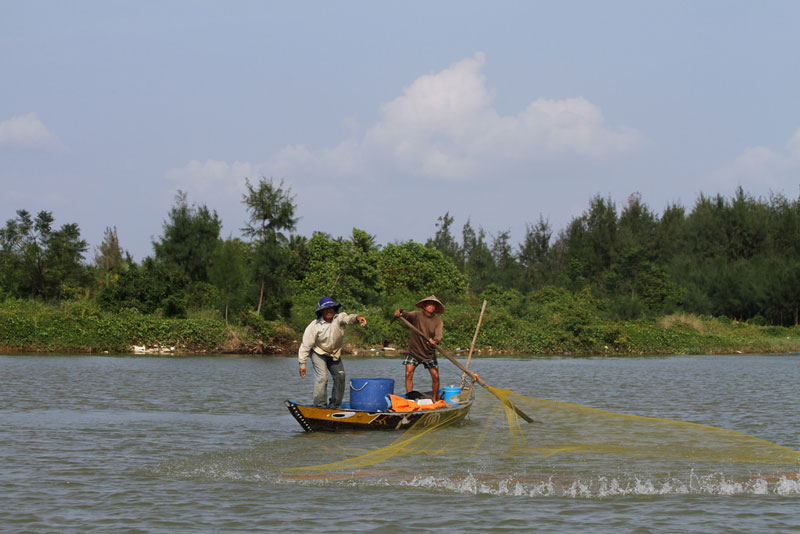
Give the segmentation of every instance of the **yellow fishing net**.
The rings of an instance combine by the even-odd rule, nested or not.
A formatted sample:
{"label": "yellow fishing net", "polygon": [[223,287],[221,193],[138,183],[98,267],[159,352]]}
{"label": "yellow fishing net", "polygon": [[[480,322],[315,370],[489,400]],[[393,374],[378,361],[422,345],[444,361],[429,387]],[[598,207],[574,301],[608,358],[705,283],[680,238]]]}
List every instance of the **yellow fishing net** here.
{"label": "yellow fishing net", "polygon": [[[640,416],[611,412],[571,403],[522,396],[507,390],[490,388],[495,395],[502,400],[509,422],[509,427],[517,449],[543,457],[564,452],[574,452],[644,458],[675,459],[716,462],[736,462],[778,464],[800,464],[800,452],[742,433],[712,426],[668,419]],[[514,412],[508,406],[517,406],[537,420],[530,439],[525,437],[525,432]]]}
{"label": "yellow fishing net", "polygon": [[[696,423],[611,412],[571,403],[523,396],[504,389],[489,387],[494,402],[476,403],[472,411],[481,410],[480,416],[470,418],[482,423],[477,432],[473,421],[457,424],[454,428],[442,431],[443,427],[451,426],[454,421],[446,418],[424,417],[388,445],[325,464],[295,467],[285,470],[298,474],[356,470],[382,463],[394,457],[412,455],[436,456],[441,455],[469,458],[479,452],[485,455],[488,448],[491,455],[512,455],[516,458],[540,460],[579,455],[589,458],[593,455],[614,456],[627,459],[664,460],[684,461],[692,465],[701,462],[762,464],[800,466],[800,452],[743,433]],[[520,419],[519,411],[533,419],[533,424]]]}

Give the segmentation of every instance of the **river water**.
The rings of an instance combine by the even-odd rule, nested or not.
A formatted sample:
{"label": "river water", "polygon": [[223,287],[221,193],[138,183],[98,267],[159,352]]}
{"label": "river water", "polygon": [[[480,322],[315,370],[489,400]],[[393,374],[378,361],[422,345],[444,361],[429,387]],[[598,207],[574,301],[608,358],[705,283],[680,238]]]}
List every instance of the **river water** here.
{"label": "river water", "polygon": [[[138,357],[0,355],[0,532],[514,532],[800,532],[800,466],[695,462],[688,459],[663,461],[596,455],[555,455],[545,458],[526,458],[506,452],[507,434],[490,435],[473,457],[397,456],[366,469],[315,476],[294,476],[283,468],[319,464],[359,454],[393,442],[397,433],[304,433],[282,404],[285,399],[310,401],[312,378],[299,379],[296,359],[281,357]],[[800,356],[792,355],[613,358],[478,358],[471,365],[487,383],[528,396],[576,403],[604,410],[724,427],[800,451]],[[348,377],[393,377],[401,390],[402,367],[399,358],[345,358]],[[480,433],[497,400],[481,389],[467,422],[437,431],[468,441]],[[460,375],[448,361],[441,362],[442,385],[457,383]],[[420,390],[430,386],[428,375],[420,367],[417,380]]]}

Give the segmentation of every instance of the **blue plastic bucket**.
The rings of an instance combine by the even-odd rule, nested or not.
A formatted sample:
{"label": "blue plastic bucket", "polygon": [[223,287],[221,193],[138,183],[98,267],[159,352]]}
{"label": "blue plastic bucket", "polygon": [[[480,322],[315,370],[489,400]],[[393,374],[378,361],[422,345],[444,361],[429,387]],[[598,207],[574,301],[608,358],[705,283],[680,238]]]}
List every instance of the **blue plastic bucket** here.
{"label": "blue plastic bucket", "polygon": [[457,397],[461,394],[461,388],[456,386],[443,387],[443,399],[448,405],[452,405],[459,402],[461,400]]}
{"label": "blue plastic bucket", "polygon": [[387,410],[387,394],[394,394],[394,380],[383,378],[355,378],[350,380],[350,407],[354,410],[363,410],[373,412]]}

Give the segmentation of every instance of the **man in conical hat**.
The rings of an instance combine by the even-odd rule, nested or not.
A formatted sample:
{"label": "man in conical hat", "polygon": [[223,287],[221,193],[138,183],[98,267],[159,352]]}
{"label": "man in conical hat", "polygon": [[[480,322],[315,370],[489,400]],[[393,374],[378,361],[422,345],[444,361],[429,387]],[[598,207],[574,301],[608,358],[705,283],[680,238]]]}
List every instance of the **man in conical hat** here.
{"label": "man in conical hat", "polygon": [[422,309],[408,312],[400,309],[394,311],[394,317],[403,317],[425,334],[424,336],[412,331],[407,354],[403,361],[405,368],[405,382],[407,394],[413,391],[413,377],[417,366],[421,364],[430,372],[432,383],[432,399],[435,403],[439,397],[439,390],[440,380],[435,348],[434,346],[440,343],[442,337],[443,323],[438,314],[444,313],[444,306],[435,295],[431,295],[418,301],[416,306]]}

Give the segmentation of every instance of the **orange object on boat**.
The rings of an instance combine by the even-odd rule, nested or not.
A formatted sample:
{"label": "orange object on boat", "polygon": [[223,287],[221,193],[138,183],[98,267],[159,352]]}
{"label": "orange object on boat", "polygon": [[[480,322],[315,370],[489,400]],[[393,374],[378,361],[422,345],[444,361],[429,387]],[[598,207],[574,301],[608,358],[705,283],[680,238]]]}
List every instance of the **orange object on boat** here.
{"label": "orange object on boat", "polygon": [[391,394],[388,394],[391,401],[391,411],[398,412],[418,411],[444,408],[448,407],[445,401],[441,399],[435,403],[421,405],[415,401]]}

